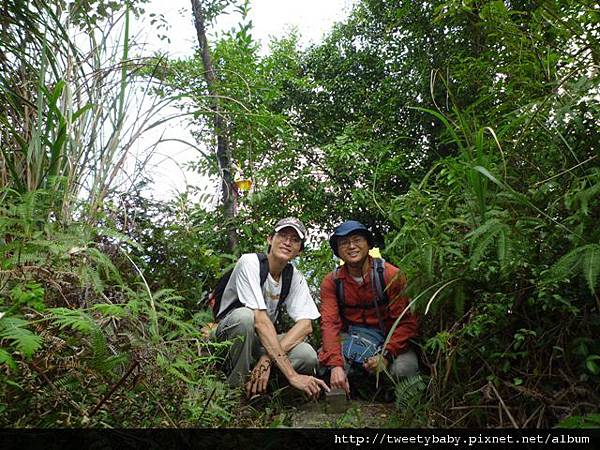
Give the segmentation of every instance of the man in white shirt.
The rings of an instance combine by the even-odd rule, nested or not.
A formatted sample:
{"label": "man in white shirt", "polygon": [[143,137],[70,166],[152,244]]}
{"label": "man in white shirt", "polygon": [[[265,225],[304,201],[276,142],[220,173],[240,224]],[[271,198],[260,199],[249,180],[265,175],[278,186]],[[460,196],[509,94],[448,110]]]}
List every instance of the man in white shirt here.
{"label": "man in white shirt", "polygon": [[272,234],[268,237],[269,249],[267,254],[269,274],[261,287],[260,262],[257,254],[245,254],[240,257],[223,292],[217,316],[222,316],[225,311],[230,310],[220,319],[216,336],[221,340],[233,340],[228,358],[231,371],[227,379],[231,386],[240,386],[246,381],[246,391],[249,396],[266,392],[272,364],[275,364],[293,387],[304,392],[313,398],[318,397],[322,389],[329,390],[325,382],[312,376],[317,366],[317,353],[304,339],[313,331],[311,321],[319,317],[319,312],[310,294],[306,281],[301,273],[294,268],[289,291],[283,305],[295,324],[284,334],[278,335],[274,325],[277,319],[279,297],[282,287],[282,273],[287,264],[303,250],[306,233],[304,225],[297,218],[284,218],[277,223]]}

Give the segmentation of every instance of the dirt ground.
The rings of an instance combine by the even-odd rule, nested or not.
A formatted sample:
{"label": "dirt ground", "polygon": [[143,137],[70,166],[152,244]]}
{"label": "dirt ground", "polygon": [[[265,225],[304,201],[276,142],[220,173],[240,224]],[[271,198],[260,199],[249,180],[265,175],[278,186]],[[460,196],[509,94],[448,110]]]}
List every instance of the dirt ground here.
{"label": "dirt ground", "polygon": [[393,403],[380,403],[361,400],[356,400],[348,401],[345,411],[339,412],[331,412],[328,404],[324,399],[317,402],[311,402],[295,408],[295,411],[291,411],[291,426],[294,428],[326,428],[333,427],[337,428],[353,427],[381,428],[388,427],[393,427],[395,419],[395,409]]}

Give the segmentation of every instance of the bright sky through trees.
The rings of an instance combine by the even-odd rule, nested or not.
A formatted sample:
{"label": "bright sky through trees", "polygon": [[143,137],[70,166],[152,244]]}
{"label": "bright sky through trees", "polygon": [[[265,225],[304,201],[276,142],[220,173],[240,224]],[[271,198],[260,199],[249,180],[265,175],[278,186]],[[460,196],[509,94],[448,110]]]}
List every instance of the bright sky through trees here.
{"label": "bright sky through trees", "polygon": [[[301,2],[293,0],[251,0],[250,19],[254,25],[253,35],[261,44],[263,52],[267,52],[270,36],[279,37],[296,28],[301,38],[300,42],[304,46],[319,42],[335,22],[339,22],[347,16],[354,0],[305,0]],[[145,7],[148,13],[154,13],[158,19],[153,25],[146,13],[144,21],[136,23],[135,30],[139,41],[146,43],[145,49],[147,53],[155,52],[168,53],[171,58],[183,58],[191,56],[197,45],[195,30],[191,18],[191,8],[189,0],[153,0]],[[208,180],[186,170],[180,165],[197,158],[197,152],[181,143],[169,142],[158,146],[149,166],[154,183],[153,195],[158,198],[167,199],[185,188],[186,183],[195,184],[206,184]],[[176,138],[186,140],[192,139],[185,128],[184,119],[174,119],[163,127],[145,135],[140,141],[140,148],[150,147],[159,139]],[[230,14],[219,17],[210,32],[226,30],[236,25],[241,20],[238,14]],[[160,39],[161,34],[169,39]],[[172,115],[176,110],[166,113]]]}

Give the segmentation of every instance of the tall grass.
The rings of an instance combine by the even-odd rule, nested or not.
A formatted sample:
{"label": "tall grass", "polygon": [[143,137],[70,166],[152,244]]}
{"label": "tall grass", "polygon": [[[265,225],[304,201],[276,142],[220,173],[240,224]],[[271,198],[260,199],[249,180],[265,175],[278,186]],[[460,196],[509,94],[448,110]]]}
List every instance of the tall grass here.
{"label": "tall grass", "polygon": [[[119,189],[126,189],[129,178],[125,167],[134,156],[132,150],[137,140],[144,132],[160,123],[154,116],[169,99],[155,100],[147,96],[149,84],[143,85],[137,75],[144,61],[131,59],[133,41],[130,35],[130,11],[127,6],[118,15],[106,17],[101,23],[74,23],[69,13],[40,2],[31,2],[27,7],[16,1],[0,12],[5,25],[0,46],[0,95],[7,100],[0,108],[0,188],[10,188],[21,194],[38,189],[53,191],[56,197],[54,215],[62,220],[71,220],[78,200],[84,200],[87,205],[87,217],[94,222],[107,194]],[[136,161],[136,170],[142,170],[146,159]]]}

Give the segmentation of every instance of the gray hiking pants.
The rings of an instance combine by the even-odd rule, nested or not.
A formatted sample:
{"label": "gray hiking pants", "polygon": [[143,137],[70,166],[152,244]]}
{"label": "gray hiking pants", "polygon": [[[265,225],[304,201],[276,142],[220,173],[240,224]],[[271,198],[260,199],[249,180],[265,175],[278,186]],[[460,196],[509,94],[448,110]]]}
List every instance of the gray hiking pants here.
{"label": "gray hiking pants", "polygon": [[[218,323],[216,335],[219,341],[228,340],[234,342],[227,357],[228,363],[226,369],[229,370],[228,382],[231,387],[241,387],[246,381],[248,375],[258,360],[265,352],[255,331],[254,320],[254,312],[251,308],[241,307],[232,311]],[[294,369],[300,374],[314,375],[318,361],[316,352],[311,345],[302,341],[288,352],[288,357]]]}

